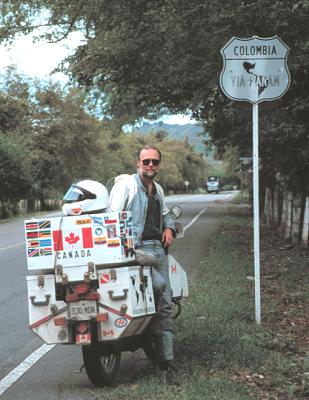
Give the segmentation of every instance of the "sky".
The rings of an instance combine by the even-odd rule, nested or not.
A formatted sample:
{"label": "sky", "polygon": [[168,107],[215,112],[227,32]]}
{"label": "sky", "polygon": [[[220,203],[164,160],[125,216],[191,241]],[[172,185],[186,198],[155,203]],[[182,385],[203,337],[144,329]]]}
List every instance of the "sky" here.
{"label": "sky", "polygon": [[[56,73],[51,75],[51,73],[65,57],[74,52],[75,47],[82,43],[83,37],[81,33],[77,32],[73,32],[67,40],[56,43],[49,43],[42,41],[33,43],[32,36],[22,36],[16,39],[14,43],[9,46],[0,45],[0,71],[11,65],[16,65],[19,72],[29,77],[57,81],[61,80],[64,84],[68,81],[67,77],[62,73]],[[170,124],[178,124],[182,125],[196,122],[188,116],[184,115],[171,115],[160,118],[160,121]]]}

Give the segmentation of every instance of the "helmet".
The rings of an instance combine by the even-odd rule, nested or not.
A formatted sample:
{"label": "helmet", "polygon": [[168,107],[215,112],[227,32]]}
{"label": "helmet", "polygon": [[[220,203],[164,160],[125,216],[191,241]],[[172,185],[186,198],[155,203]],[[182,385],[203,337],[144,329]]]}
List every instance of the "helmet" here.
{"label": "helmet", "polygon": [[79,215],[89,213],[100,212],[104,212],[107,207],[108,201],[108,193],[106,187],[102,184],[96,181],[92,180],[82,180],[78,182],[71,185],[71,186],[63,198],[63,205],[62,210],[65,215]]}

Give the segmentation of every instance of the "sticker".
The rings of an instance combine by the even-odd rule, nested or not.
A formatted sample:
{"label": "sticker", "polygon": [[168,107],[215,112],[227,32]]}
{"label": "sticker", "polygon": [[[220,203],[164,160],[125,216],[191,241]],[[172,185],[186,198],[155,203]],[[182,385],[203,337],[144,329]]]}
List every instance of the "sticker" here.
{"label": "sticker", "polygon": [[37,230],[38,228],[38,223],[36,222],[29,222],[27,223],[26,224],[26,230]]}
{"label": "sticker", "polygon": [[76,235],[72,232],[67,236],[66,235],[65,240],[68,244],[72,245],[76,244],[79,240],[80,239],[78,235]]}
{"label": "sticker", "polygon": [[35,249],[29,249],[28,252],[28,257],[37,257],[41,254],[39,254],[39,249],[37,248]]}
{"label": "sticker", "polygon": [[32,233],[32,231],[28,231],[27,234],[27,239],[34,239],[38,238],[38,233],[37,231],[33,231]]}
{"label": "sticker", "polygon": [[38,222],[39,226],[39,229],[50,229],[51,227],[51,221],[49,220],[42,220]]}
{"label": "sticker", "polygon": [[39,247],[51,247],[52,245],[52,243],[51,239],[41,239],[37,242],[39,242]]}
{"label": "sticker", "polygon": [[116,225],[112,225],[108,227],[107,230],[107,234],[109,238],[113,238],[117,236],[116,233]]}
{"label": "sticker", "polygon": [[111,220],[109,220],[107,216],[103,218],[105,219],[104,220],[105,224],[116,224],[117,223],[117,219]]}
{"label": "sticker", "polygon": [[63,251],[62,252],[58,251],[57,254],[57,259],[60,260],[75,259],[80,258],[91,257],[91,253],[89,249],[87,250],[82,249],[82,250]]}
{"label": "sticker", "polygon": [[103,232],[102,228],[96,228],[95,230],[95,234],[99,236],[100,234],[101,236]]}
{"label": "sticker", "polygon": [[76,225],[90,224],[92,223],[92,219],[86,218],[88,219],[80,219],[76,220]]}
{"label": "sticker", "polygon": [[49,230],[45,230],[43,231],[39,231],[38,236],[41,237],[50,237],[51,235],[51,231]]}
{"label": "sticker", "polygon": [[102,226],[103,226],[103,221],[101,217],[91,216],[92,221],[93,219],[94,224],[96,224]]}
{"label": "sticker", "polygon": [[124,328],[127,324],[128,321],[124,318],[119,318],[114,321],[114,325],[118,328]]}
{"label": "sticker", "polygon": [[94,240],[95,245],[99,245],[106,244],[107,240],[105,236],[97,236],[99,237],[95,237]]}
{"label": "sticker", "polygon": [[118,239],[114,240],[111,240],[107,241],[108,247],[116,247],[120,246],[120,243]]}
{"label": "sticker", "polygon": [[104,274],[100,275],[100,282],[101,284],[105,284],[110,282],[110,275],[107,273],[108,274]]}
{"label": "sticker", "polygon": [[111,330],[104,330],[102,331],[102,335],[105,337],[112,337],[114,336],[114,332],[111,328]]}
{"label": "sticker", "polygon": [[43,248],[41,249],[40,250],[40,256],[48,256],[52,255],[52,249],[50,248]]}
{"label": "sticker", "polygon": [[29,241],[28,239],[27,245],[28,249],[30,248],[39,247],[39,241],[37,240],[31,240]]}

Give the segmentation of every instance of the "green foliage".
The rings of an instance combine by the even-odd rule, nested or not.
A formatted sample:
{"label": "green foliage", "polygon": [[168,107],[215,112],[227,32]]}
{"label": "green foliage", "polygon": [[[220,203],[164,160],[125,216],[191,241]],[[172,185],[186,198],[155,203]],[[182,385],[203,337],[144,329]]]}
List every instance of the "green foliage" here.
{"label": "green foliage", "polygon": [[0,201],[2,205],[10,200],[15,201],[29,195],[30,190],[29,183],[30,178],[28,164],[25,155],[25,148],[22,143],[18,143],[2,134],[0,134]]}
{"label": "green foliage", "polygon": [[91,178],[106,183],[118,174],[136,172],[136,154],[143,145],[150,143],[156,145],[162,150],[163,158],[162,170],[158,178],[167,191],[184,191],[184,181],[189,179],[192,190],[197,189],[202,183],[207,165],[202,157],[194,153],[193,148],[185,141],[170,140],[164,133],[146,135],[132,134],[124,134],[115,120],[111,121],[107,119],[100,121],[85,111],[88,107],[87,97],[82,90],[74,88],[65,90],[56,84],[34,81],[18,74],[14,69],[10,68],[1,78],[0,113],[0,166],[1,190],[0,199],[3,210],[2,215],[9,216],[15,209],[9,210],[6,204],[15,203],[21,199],[39,199],[44,208],[46,198],[61,197],[65,189],[76,179]]}
{"label": "green foliage", "polygon": [[105,112],[123,121],[132,121],[144,116],[153,117],[167,109],[171,112],[184,112],[191,111],[193,116],[204,122],[213,142],[220,152],[227,144],[238,147],[241,154],[249,155],[251,151],[251,106],[246,103],[232,102],[223,95],[219,86],[219,75],[222,69],[220,50],[233,35],[246,38],[255,35],[262,37],[279,36],[291,49],[288,62],[292,78],[292,84],[286,95],[279,101],[261,104],[260,111],[260,144],[265,182],[272,183],[277,172],[287,177],[287,183],[291,189],[308,193],[309,172],[308,151],[308,84],[309,50],[308,39],[309,31],[308,16],[309,6],[307,0],[269,1],[236,0],[233,4],[225,1],[178,0],[172,1],[144,1],[136,0],[111,2],[107,0],[83,2],[41,0],[36,2],[19,0],[12,2],[7,0],[2,2],[0,39],[4,40],[19,32],[28,32],[36,26],[38,20],[51,28],[46,35],[49,39],[59,40],[75,29],[84,30],[86,40],[69,59],[68,72],[82,85],[93,89]]}

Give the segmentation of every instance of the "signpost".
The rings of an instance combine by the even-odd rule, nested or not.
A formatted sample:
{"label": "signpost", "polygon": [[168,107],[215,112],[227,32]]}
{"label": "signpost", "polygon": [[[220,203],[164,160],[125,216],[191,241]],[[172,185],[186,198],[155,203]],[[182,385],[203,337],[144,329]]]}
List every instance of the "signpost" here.
{"label": "signpost", "polygon": [[186,194],[188,194],[188,189],[190,182],[189,181],[185,181],[184,183],[186,187]]}
{"label": "signpost", "polygon": [[287,64],[287,57],[289,49],[281,40],[279,37],[261,38],[254,36],[250,38],[243,38],[233,37],[221,50],[224,62],[223,69],[220,76],[220,86],[226,96],[233,100],[242,101],[250,101],[253,105],[253,182],[254,228],[254,261],[255,283],[255,315],[257,324],[261,323],[260,277],[259,210],[259,165],[258,142],[258,103],[265,101],[272,101],[281,97],[288,89],[290,82],[290,76]]}

